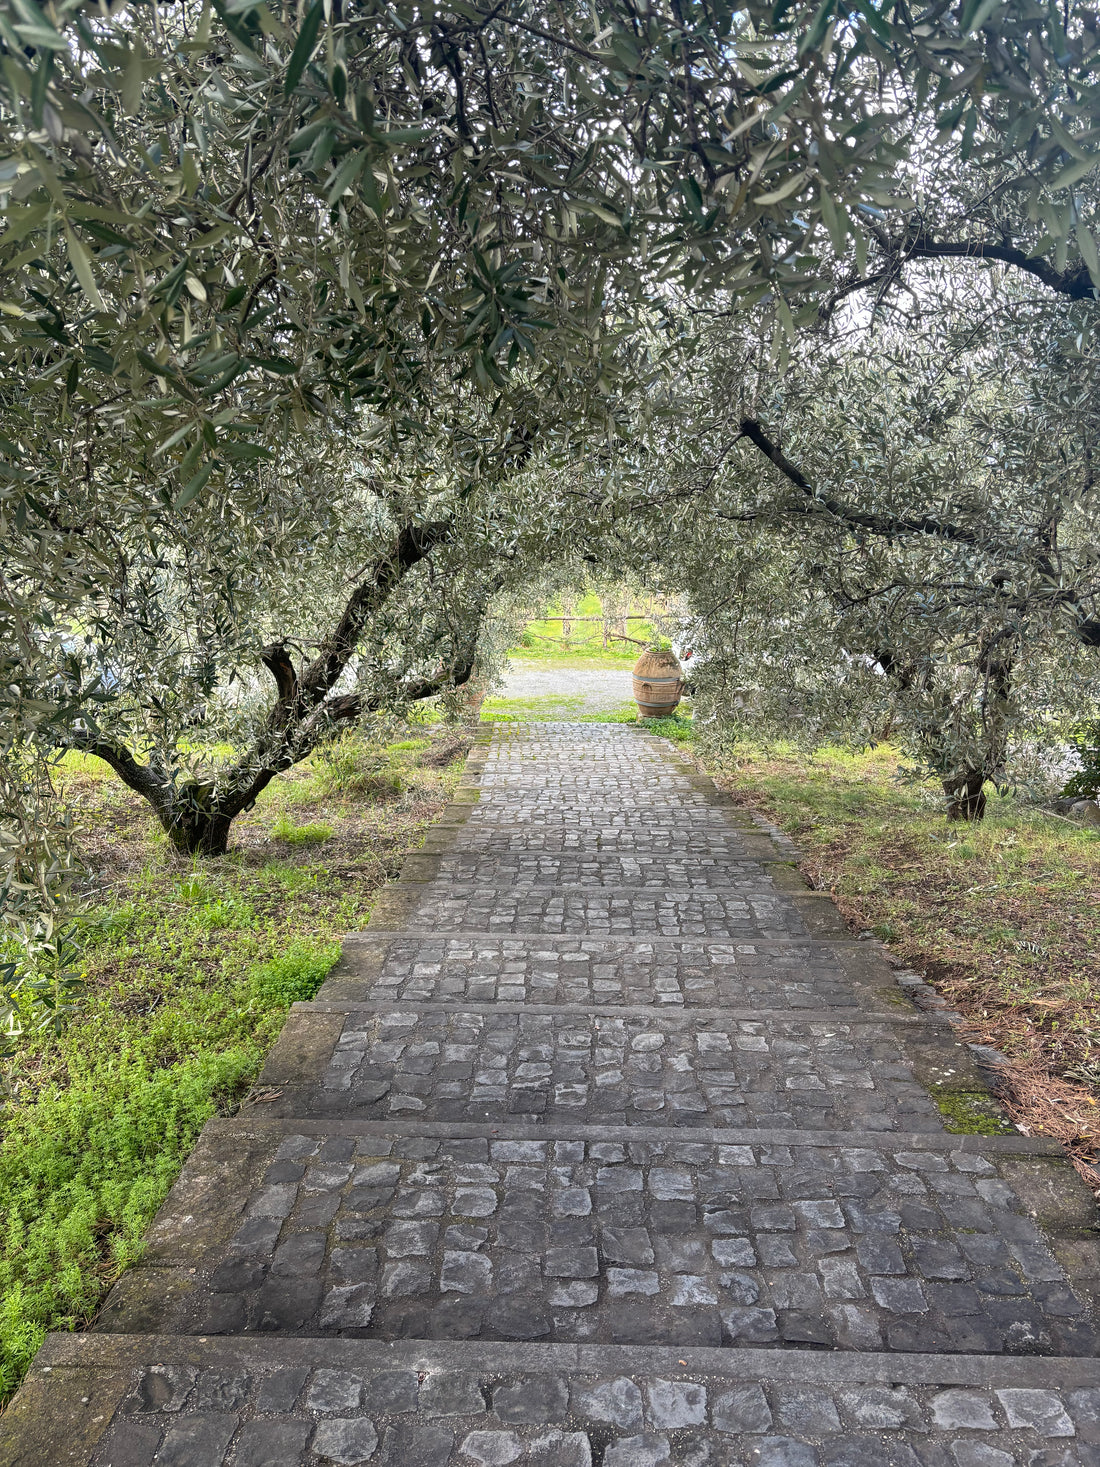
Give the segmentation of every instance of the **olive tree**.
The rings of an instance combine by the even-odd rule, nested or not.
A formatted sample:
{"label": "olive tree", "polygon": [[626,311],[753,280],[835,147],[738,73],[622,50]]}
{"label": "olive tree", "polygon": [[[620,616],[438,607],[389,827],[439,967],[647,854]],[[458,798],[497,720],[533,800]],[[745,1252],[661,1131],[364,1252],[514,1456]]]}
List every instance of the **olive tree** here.
{"label": "olive tree", "polygon": [[[291,11],[240,0],[110,9],[81,0],[0,0],[0,312],[0,517],[8,588],[0,599],[0,633],[16,653],[1,695],[20,760],[39,758],[60,726],[124,763],[108,729],[140,702],[113,669],[146,660],[158,627],[175,662],[171,607],[190,625],[194,653],[249,600],[242,547],[252,533],[265,586],[299,534],[310,545],[318,502],[288,469],[288,443],[366,411],[389,446],[380,468],[457,457],[459,493],[478,480],[484,420],[509,419],[513,378],[540,404],[537,419],[570,417],[613,442],[655,371],[652,352],[629,349],[640,318],[688,302],[758,311],[760,334],[778,322],[786,352],[795,331],[848,288],[855,295],[930,239],[936,201],[955,188],[967,256],[996,259],[996,227],[980,199],[1004,193],[1024,202],[1013,246],[1081,294],[1095,275],[1090,186],[1098,40],[1091,22],[1022,0],[959,3],[915,16],[904,6],[638,4],[620,0],[572,12],[542,0],[506,6],[312,3]],[[355,649],[287,667],[278,652],[266,657],[277,699],[219,817],[251,789],[248,772],[286,759],[326,722],[380,605],[431,561],[423,545],[466,544],[465,531],[403,494],[355,585],[323,612],[324,635]],[[212,810],[221,800],[198,778],[164,807],[175,830],[178,809]],[[71,631],[92,626],[103,676],[70,662]],[[119,613],[144,601],[158,608],[142,629]],[[201,576],[186,555],[192,542],[206,558]],[[507,552],[490,514],[485,541]],[[156,789],[179,785],[170,759]]]}
{"label": "olive tree", "polygon": [[[509,483],[532,451],[532,436],[500,420],[482,423],[478,480],[458,479],[453,462],[388,464],[355,421],[342,436],[314,431],[257,472],[246,517],[235,500],[159,516],[155,534],[119,532],[113,572],[87,598],[66,650],[73,675],[85,689],[104,688],[107,696],[74,707],[62,741],[105,760],[124,782],[148,801],[177,850],[213,856],[224,852],[232,821],[278,773],[306,757],[319,743],[371,711],[407,704],[465,683],[473,670],[480,624],[490,597],[505,583],[518,556],[515,531],[504,524]],[[196,741],[203,749],[227,741],[235,752],[228,761],[195,754]]]}
{"label": "olive tree", "polygon": [[[709,625],[712,678],[739,659],[774,686],[764,694],[774,712],[814,694],[813,728],[867,719],[888,694],[914,747],[942,781],[955,816],[981,817],[987,780],[1003,785],[1011,731],[1034,714],[1038,695],[1050,697],[1049,669],[1064,668],[1067,687],[1091,676],[1100,637],[1100,571],[1095,552],[1098,504],[1093,466],[1100,419],[1100,384],[1079,343],[1096,307],[1034,300],[1007,284],[999,301],[957,290],[941,276],[928,311],[823,330],[781,378],[760,365],[758,343],[732,326],[715,328],[693,378],[651,424],[651,441],[637,459],[633,512],[672,576],[682,576]],[[671,517],[671,550],[660,548]]]}

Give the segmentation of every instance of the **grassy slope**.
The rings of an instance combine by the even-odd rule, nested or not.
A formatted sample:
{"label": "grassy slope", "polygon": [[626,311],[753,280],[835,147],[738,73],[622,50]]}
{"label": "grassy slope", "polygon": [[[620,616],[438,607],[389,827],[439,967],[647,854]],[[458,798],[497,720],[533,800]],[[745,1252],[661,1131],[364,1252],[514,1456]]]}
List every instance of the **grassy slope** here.
{"label": "grassy slope", "polygon": [[291,1001],[312,996],[337,956],[339,934],[365,925],[378,889],[396,869],[398,854],[416,844],[456,783],[469,736],[441,728],[377,749],[346,739],[328,758],[311,761],[275,781],[251,813],[236,823],[234,847],[225,859],[191,866],[176,859],[140,804],[94,761],[70,755],[63,778],[84,815],[94,898],[82,926],[88,989],[83,1007],[62,1035],[35,1038],[5,1068],[5,1112],[0,1158],[0,1399],[16,1387],[45,1330],[83,1326],[119,1272],[140,1252],[142,1235],[208,1116],[231,1111],[256,1073]]}
{"label": "grassy slope", "polygon": [[[520,645],[513,649],[511,655],[527,659],[559,663],[577,660],[589,667],[598,666],[623,667],[632,665],[654,634],[652,623],[632,619],[628,624],[628,634],[632,641],[620,641],[610,637],[606,649],[603,644],[603,627],[595,622],[573,622],[569,639],[563,637],[563,624],[559,616],[556,620],[533,619],[527,622]],[[603,616],[601,599],[592,593],[574,601],[572,613],[574,617]]]}
{"label": "grassy slope", "polygon": [[803,867],[815,886],[831,891],[856,929],[872,931],[937,987],[968,1020],[969,1036],[1000,1048],[1012,1060],[1013,1116],[1029,1130],[1059,1136],[1082,1162],[1096,1161],[1100,1148],[1100,929],[1100,834],[1025,806],[1011,798],[991,800],[988,818],[978,827],[947,824],[929,789],[899,776],[898,752],[885,747],[860,756],[833,749],[807,756],[790,749],[743,748],[734,759],[704,761],[723,787],[745,804],[763,809],[798,839],[806,855]]}

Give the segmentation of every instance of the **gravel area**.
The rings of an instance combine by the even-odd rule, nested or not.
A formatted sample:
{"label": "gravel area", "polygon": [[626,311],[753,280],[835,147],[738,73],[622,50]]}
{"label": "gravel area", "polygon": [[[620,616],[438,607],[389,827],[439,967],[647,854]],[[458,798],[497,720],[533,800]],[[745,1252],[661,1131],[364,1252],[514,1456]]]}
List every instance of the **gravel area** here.
{"label": "gravel area", "polygon": [[510,663],[503,685],[492,696],[508,699],[531,699],[551,696],[577,698],[576,712],[592,713],[612,710],[632,698],[632,673],[628,664],[621,668],[562,666],[547,663],[514,659]]}

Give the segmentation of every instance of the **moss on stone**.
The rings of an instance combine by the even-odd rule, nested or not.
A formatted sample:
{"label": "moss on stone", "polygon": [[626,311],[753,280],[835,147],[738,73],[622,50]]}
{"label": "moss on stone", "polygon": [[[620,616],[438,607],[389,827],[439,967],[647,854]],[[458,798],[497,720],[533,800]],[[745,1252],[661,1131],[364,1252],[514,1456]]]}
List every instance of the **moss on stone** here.
{"label": "moss on stone", "polygon": [[902,989],[895,985],[878,987],[875,995],[882,1000],[886,1005],[904,1010],[908,1013],[912,1012],[912,1001]]}
{"label": "moss on stone", "polygon": [[932,1097],[945,1120],[945,1128],[951,1134],[999,1135],[1013,1132],[1013,1126],[1004,1116],[994,1098],[984,1091],[952,1091],[933,1088]]}

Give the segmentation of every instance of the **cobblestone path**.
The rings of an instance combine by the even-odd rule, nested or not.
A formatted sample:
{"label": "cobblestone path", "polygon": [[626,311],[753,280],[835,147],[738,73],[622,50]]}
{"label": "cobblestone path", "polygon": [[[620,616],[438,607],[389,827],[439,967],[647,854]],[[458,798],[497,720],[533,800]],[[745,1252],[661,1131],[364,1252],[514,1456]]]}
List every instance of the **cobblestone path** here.
{"label": "cobblestone path", "polygon": [[[829,898],[804,888],[784,837],[750,821],[659,741],[622,726],[504,725],[470,755],[466,785],[311,1004],[296,1004],[250,1101],[236,1118],[212,1121],[152,1229],[144,1262],[122,1277],[93,1332],[50,1337],[1,1428],[3,1467],[296,1467],[322,1463],[441,1467],[1099,1467],[1100,1383],[1096,1305],[1100,1271],[1094,1200],[1053,1145],[1010,1132],[987,1089],[992,1055],[958,1043],[950,1016],[918,979],[846,930]],[[990,1135],[949,1132],[944,1116],[974,1117]]]}

